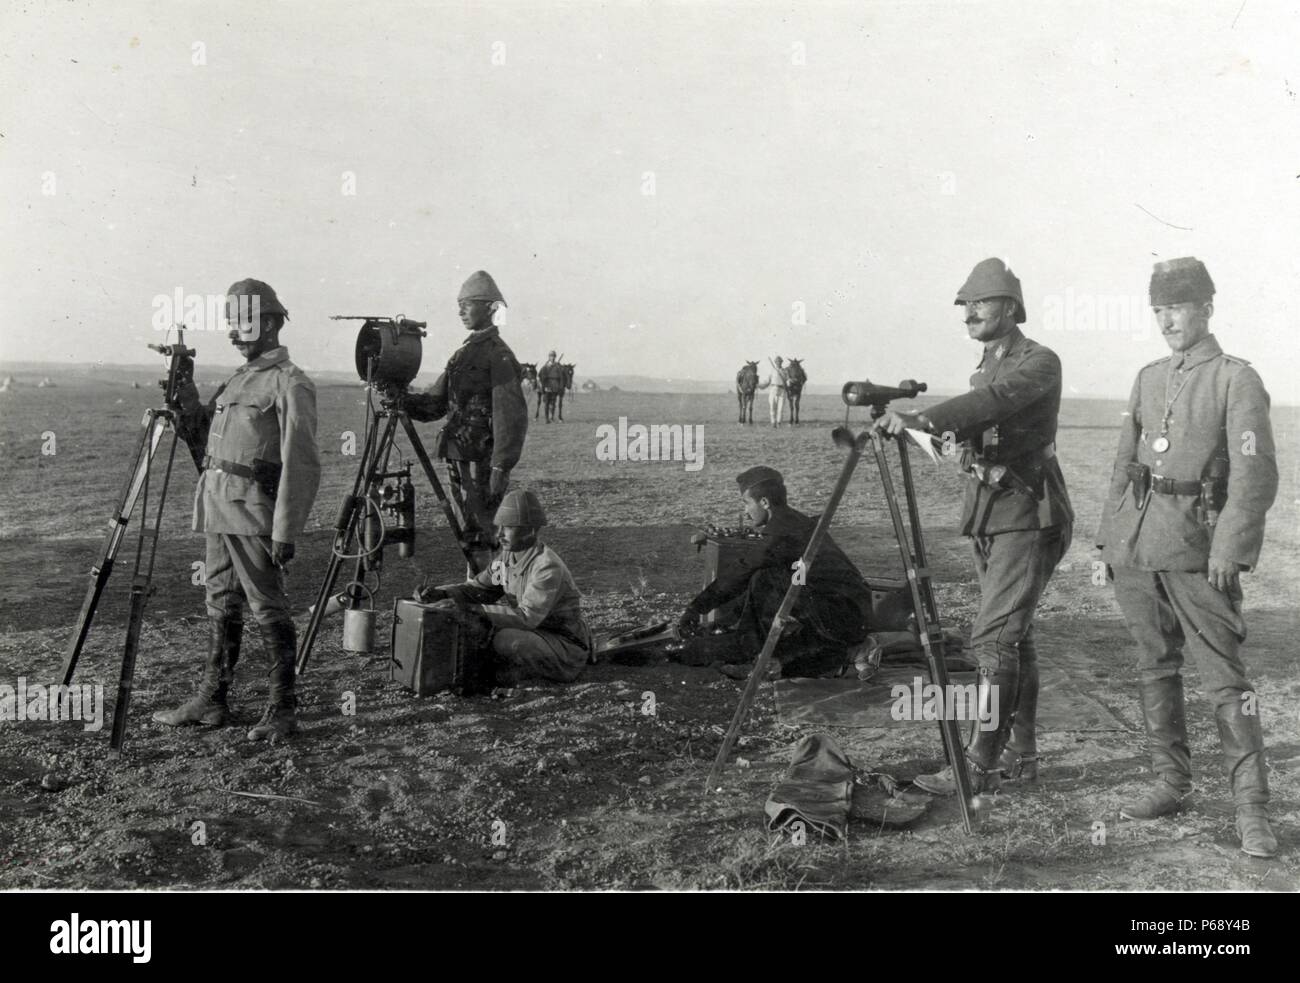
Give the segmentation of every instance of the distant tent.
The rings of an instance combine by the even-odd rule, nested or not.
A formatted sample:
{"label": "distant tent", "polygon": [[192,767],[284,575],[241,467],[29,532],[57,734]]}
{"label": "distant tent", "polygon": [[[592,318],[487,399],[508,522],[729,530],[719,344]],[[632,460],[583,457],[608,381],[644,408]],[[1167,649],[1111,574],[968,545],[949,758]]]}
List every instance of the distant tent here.
{"label": "distant tent", "polygon": [[621,388],[616,385],[611,385],[608,390],[610,392],[619,392]]}
{"label": "distant tent", "polygon": [[6,376],[0,383],[0,392],[8,392],[14,385],[14,380],[12,376]]}
{"label": "distant tent", "polygon": [[583,382],[581,387],[583,391],[593,392],[599,390],[599,386],[594,381],[589,379]]}
{"label": "distant tent", "polygon": [[48,376],[43,378],[38,384],[38,388],[51,388],[55,387],[55,383]]}

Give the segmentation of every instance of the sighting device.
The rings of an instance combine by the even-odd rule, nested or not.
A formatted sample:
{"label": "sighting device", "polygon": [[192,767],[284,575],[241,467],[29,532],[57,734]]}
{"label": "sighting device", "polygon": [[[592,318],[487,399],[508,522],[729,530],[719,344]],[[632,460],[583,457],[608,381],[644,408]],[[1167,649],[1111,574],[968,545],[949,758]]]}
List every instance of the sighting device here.
{"label": "sighting device", "polygon": [[[109,534],[99,560],[91,569],[91,580],[66,651],[61,683],[66,688],[71,682],[98,607],[138,503],[140,514],[136,554],[131,583],[128,621],[110,741],[112,751],[121,752],[124,741],[137,653],[145,608],[153,590],[152,582],[159,532],[175,457],[178,432],[179,389],[192,379],[194,350],[184,345],[184,329],[177,325],[177,343],[147,346],[168,358],[168,376],[157,384],[163,389],[163,407],[148,409],[142,421],[143,430],[125,487],[109,522]],[[148,513],[152,466],[166,432],[171,432],[164,473],[158,487],[155,515],[150,526]],[[203,447],[189,448],[197,469],[201,469]]]}
{"label": "sighting device", "polygon": [[[944,650],[944,637],[931,582],[906,440],[896,440],[910,528],[904,525],[885,448],[886,435],[872,427],[855,434],[850,428],[849,412],[853,406],[869,406],[872,421],[882,416],[891,400],[913,398],[928,387],[909,378],[895,387],[878,386],[866,380],[846,382],[841,395],[846,405],[844,425],[835,428],[831,435],[834,444],[849,451],[826,509],[819,518],[801,560],[803,570],[810,570],[849,482],[868,443],[872,447],[893,526],[932,683],[937,685],[941,694],[950,693]],[[793,579],[775,616],[709,774],[705,786],[706,793],[715,790],[740,729],[753,702],[775,648],[797,600],[805,578]],[[952,769],[965,832],[972,833],[972,785],[955,718],[941,706],[939,724],[945,756]]]}
{"label": "sighting device", "polygon": [[[365,441],[350,495],[345,495],[335,521],[331,558],[298,648],[296,664],[298,674],[304,673],[324,617],[341,608],[345,611],[345,649],[366,654],[372,649],[374,629],[373,597],[382,579],[384,547],[397,545],[399,557],[409,558],[415,553],[415,492],[410,461],[391,463],[399,425],[436,496],[471,571],[479,573],[479,564],[406,409],[409,385],[419,372],[427,323],[396,317],[336,315],[331,320],[363,320],[355,345],[355,360],[358,376],[366,385]],[[353,563],[352,577],[340,594],[333,593],[344,563]],[[458,496],[456,506],[464,516],[466,508]]]}

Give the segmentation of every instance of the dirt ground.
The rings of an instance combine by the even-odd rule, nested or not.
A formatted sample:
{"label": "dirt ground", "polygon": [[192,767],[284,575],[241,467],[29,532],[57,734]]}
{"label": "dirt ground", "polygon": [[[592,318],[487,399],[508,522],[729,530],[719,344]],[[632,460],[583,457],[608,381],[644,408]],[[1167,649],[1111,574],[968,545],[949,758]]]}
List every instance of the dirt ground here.
{"label": "dirt ground", "polygon": [[[572,686],[533,685],[480,698],[413,697],[388,680],[383,650],[366,659],[342,653],[339,621],[327,622],[301,686],[303,731],[293,741],[267,746],[246,743],[243,728],[172,731],[152,723],[149,714],[186,696],[207,640],[202,588],[191,581],[203,544],[188,528],[193,469],[179,457],[143,636],[125,754],[110,755],[107,729],[88,733],[76,722],[0,722],[0,888],[936,889],[1296,890],[1300,885],[1300,692],[1291,645],[1300,632],[1296,409],[1274,412],[1283,481],[1258,572],[1246,578],[1247,658],[1261,697],[1281,858],[1271,862],[1247,859],[1237,847],[1211,713],[1192,668],[1189,718],[1199,791],[1189,812],[1148,825],[1119,821],[1117,804],[1146,778],[1132,649],[1110,589],[1092,584],[1092,542],[1112,456],[1119,403],[1074,400],[1065,406],[1059,452],[1079,519],[1075,540],[1040,607],[1041,650],[1076,683],[1130,725],[1126,731],[1044,733],[1041,786],[996,795],[973,836],[962,834],[954,804],[940,803],[908,831],[853,824],[846,843],[797,845],[764,829],[762,805],[804,731],[777,722],[771,685],[763,686],[718,793],[701,787],[743,685],[704,667],[594,665]],[[815,513],[828,497],[842,458],[828,437],[844,410],[833,397],[807,398],[800,429],[736,426],[734,397],[584,393],[565,404],[566,423],[533,426],[515,482],[537,490],[552,517],[545,536],[574,571],[591,625],[606,632],[674,616],[702,583],[703,560],[688,542],[696,524],[736,522],[735,472],[761,462],[786,472],[793,505]],[[54,682],[150,395],[100,377],[0,395],[0,684]],[[360,389],[322,387],[320,429],[325,481],[290,576],[291,597],[300,614],[313,599],[330,550],[329,528],[357,462],[341,453],[344,432],[362,427]],[[943,616],[953,626],[969,623],[976,598],[966,543],[957,535],[958,479],[951,466],[918,470],[923,517]],[[831,532],[868,575],[897,576],[899,565],[873,464],[864,461]],[[692,473],[679,462],[596,461],[597,425],[629,421],[704,425],[706,464]],[[942,753],[933,723],[869,730],[827,729],[859,767],[908,778],[938,764]],[[417,557],[387,556],[378,636],[386,644],[391,604],[430,570],[451,581],[462,568],[427,489],[420,483]],[[76,678],[116,692],[134,539],[128,537]],[[265,689],[264,657],[248,636],[234,695],[241,725],[257,719]]]}

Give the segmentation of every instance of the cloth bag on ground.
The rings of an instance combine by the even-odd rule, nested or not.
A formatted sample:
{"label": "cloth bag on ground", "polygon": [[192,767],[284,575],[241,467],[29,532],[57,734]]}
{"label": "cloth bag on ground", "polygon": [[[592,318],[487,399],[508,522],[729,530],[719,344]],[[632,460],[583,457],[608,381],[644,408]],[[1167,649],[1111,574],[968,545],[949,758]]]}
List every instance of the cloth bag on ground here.
{"label": "cloth bag on ground", "polygon": [[795,748],[791,762],[782,780],[772,792],[764,806],[768,830],[777,831],[799,820],[824,837],[839,839],[846,835],[854,781],[853,768],[845,753],[831,737],[823,734],[813,734],[803,738]]}

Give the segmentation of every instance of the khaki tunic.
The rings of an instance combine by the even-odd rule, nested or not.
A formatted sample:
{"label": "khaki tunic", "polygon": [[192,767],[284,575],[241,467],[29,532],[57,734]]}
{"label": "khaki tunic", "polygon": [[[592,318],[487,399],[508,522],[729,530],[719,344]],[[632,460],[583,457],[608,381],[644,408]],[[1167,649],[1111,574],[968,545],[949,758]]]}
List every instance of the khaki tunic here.
{"label": "khaki tunic", "polygon": [[983,357],[970,381],[971,391],[925,410],[937,434],[952,432],[978,459],[1007,466],[1035,495],[1012,488],[990,487],[971,472],[966,488],[961,533],[974,536],[1053,527],[1073,523],[1073,512],[1057,458],[1041,459],[1045,449],[1054,448],[1062,388],[1062,372],[1059,359],[1052,350],[1029,338],[1016,326],[1005,337],[986,343]]}
{"label": "khaki tunic", "polygon": [[[1278,479],[1274,441],[1269,414],[1270,399],[1258,374],[1246,361],[1224,354],[1212,333],[1188,350],[1151,362],[1138,373],[1123,424],[1108,496],[1096,541],[1107,564],[1149,571],[1206,571],[1210,557],[1252,569],[1258,560],[1264,534],[1265,514],[1277,495]],[[1125,467],[1132,461],[1150,466],[1153,475],[1180,481],[1200,481],[1218,453],[1228,459],[1227,496],[1214,529],[1197,519],[1198,495],[1151,494],[1143,509],[1134,504]],[[1170,404],[1166,437],[1170,446],[1162,453],[1152,448],[1161,431],[1167,400]]]}
{"label": "khaki tunic", "polygon": [[521,386],[522,371],[511,349],[500,337],[498,328],[494,326],[472,333],[452,357],[427,394],[429,409],[416,418],[432,420],[447,416],[446,424],[439,434],[435,453],[441,459],[490,463],[491,468],[510,470],[519,462],[527,430],[528,408]]}
{"label": "khaki tunic", "polygon": [[211,417],[206,448],[207,456],[252,468],[257,460],[281,465],[278,493],[273,497],[253,478],[207,468],[200,473],[194,499],[193,530],[203,533],[269,537],[284,543],[294,543],[304,527],[320,483],[320,465],[316,439],[316,393],[312,380],[289,360],[287,348],[279,346],[240,367],[207,407]]}
{"label": "khaki tunic", "polygon": [[472,581],[482,587],[500,586],[505,592],[504,603],[484,604],[484,614],[495,627],[523,629],[557,633],[589,648],[591,635],[581,612],[581,595],[568,568],[559,555],[540,542],[529,549],[517,552],[501,551],[491,566]]}

